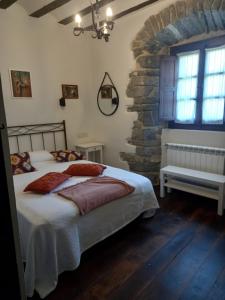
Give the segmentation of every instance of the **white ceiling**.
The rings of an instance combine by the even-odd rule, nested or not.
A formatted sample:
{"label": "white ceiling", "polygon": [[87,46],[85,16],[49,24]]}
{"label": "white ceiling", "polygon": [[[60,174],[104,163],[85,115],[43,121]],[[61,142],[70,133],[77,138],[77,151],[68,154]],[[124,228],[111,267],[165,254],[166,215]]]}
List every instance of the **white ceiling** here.
{"label": "white ceiling", "polygon": [[[50,14],[54,16],[58,22],[65,18],[69,16],[74,15],[81,10],[90,5],[90,0],[72,0],[67,3],[51,12]],[[105,7],[101,9],[101,10],[104,15],[104,10],[109,6],[113,9],[113,13],[116,14],[129,8],[144,2],[147,0],[116,0],[111,3]],[[52,2],[54,0],[18,0],[18,3],[27,11],[29,15],[39,9],[48,4]],[[84,20],[85,25],[90,22],[89,17],[85,17]],[[96,0],[92,0],[93,3]]]}

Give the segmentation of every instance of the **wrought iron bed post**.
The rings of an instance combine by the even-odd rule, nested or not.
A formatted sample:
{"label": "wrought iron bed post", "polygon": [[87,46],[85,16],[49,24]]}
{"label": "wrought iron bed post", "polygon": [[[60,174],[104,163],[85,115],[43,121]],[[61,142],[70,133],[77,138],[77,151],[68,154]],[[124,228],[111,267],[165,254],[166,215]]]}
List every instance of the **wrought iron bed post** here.
{"label": "wrought iron bed post", "polygon": [[64,140],[65,140],[65,148],[68,149],[67,137],[66,130],[66,126],[65,121],[64,119],[62,123],[63,123]]}

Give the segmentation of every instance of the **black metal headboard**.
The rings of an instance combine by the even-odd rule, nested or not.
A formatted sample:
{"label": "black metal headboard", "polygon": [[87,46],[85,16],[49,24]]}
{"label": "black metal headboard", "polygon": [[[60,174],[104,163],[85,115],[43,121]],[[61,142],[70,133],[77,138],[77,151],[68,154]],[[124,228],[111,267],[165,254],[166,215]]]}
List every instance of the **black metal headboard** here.
{"label": "black metal headboard", "polygon": [[[55,123],[37,124],[32,125],[12,126],[8,127],[8,134],[9,142],[13,140],[14,140],[14,144],[16,144],[17,151],[14,152],[21,152],[21,146],[22,140],[21,142],[22,137],[27,137],[28,139],[29,148],[31,148],[26,151],[33,151],[34,149],[34,136],[39,136],[41,141],[41,145],[40,146],[43,150],[47,150],[46,147],[46,142],[47,136],[52,135],[52,149],[55,150],[59,150],[57,144],[57,134],[62,133],[63,137],[63,141],[66,149],[68,148],[67,146],[67,142],[66,127],[64,119],[62,122]],[[42,150],[40,149],[35,149],[38,150]]]}

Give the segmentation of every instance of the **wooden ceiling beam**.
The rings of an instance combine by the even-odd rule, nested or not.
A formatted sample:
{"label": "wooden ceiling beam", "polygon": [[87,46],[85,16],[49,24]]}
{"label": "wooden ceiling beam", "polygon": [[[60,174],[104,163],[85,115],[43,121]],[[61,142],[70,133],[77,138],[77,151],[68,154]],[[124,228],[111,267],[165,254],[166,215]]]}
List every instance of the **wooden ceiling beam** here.
{"label": "wooden ceiling beam", "polygon": [[1,0],[0,3],[0,7],[1,9],[5,9],[9,7],[16,2],[18,1],[16,0]]}
{"label": "wooden ceiling beam", "polygon": [[[67,25],[72,22],[74,21],[74,15],[72,15],[58,22],[61,24],[66,25]],[[85,8],[78,12],[76,12],[82,16],[82,17],[89,14],[90,12],[91,14],[91,6],[89,6]],[[99,2],[99,6],[100,8],[106,5],[107,5],[112,2],[116,0],[103,0]],[[94,5],[95,7],[95,4]]]}
{"label": "wooden ceiling beam", "polygon": [[[119,13],[113,16],[113,21],[114,21],[123,17],[129,14],[137,11],[141,9],[158,1],[159,0],[149,0],[147,1],[146,1],[130,8]],[[91,25],[87,27],[84,29],[88,29],[88,30],[92,29],[93,26]]]}
{"label": "wooden ceiling beam", "polygon": [[39,18],[58,8],[62,6],[71,1],[72,0],[55,0],[53,1],[39,9],[31,14],[29,15],[33,17]]}

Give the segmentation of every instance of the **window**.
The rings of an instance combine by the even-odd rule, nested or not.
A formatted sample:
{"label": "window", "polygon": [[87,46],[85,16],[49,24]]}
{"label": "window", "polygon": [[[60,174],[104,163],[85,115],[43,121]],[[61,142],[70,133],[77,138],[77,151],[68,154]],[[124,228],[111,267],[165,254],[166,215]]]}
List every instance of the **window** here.
{"label": "window", "polygon": [[[168,60],[167,67],[161,70],[161,74],[167,72],[161,77],[164,77],[161,83],[160,94],[160,110],[162,102],[161,99],[163,98],[164,111],[173,105],[172,113],[164,119],[169,120],[169,128],[197,129],[216,130],[225,130],[225,113],[224,115],[225,106],[225,36],[221,37],[194,43],[171,48],[171,57],[175,63],[174,68],[171,68],[172,61],[171,59],[168,72]],[[169,85],[174,84],[173,89],[173,93],[168,94],[168,90],[172,91],[172,86],[163,87],[167,81],[166,76],[174,77],[174,81],[170,79]],[[165,104],[167,100],[169,101],[166,108]]]}
{"label": "window", "polygon": [[206,49],[206,56],[204,78],[203,101],[202,118],[202,122],[206,124],[223,124],[224,118],[224,108],[225,86],[225,47],[223,46],[222,48]]}
{"label": "window", "polygon": [[178,76],[177,80],[176,105],[176,116],[175,121],[178,123],[194,123],[196,116],[196,110],[198,78],[199,62],[199,51],[195,52],[184,54],[178,55]]}

